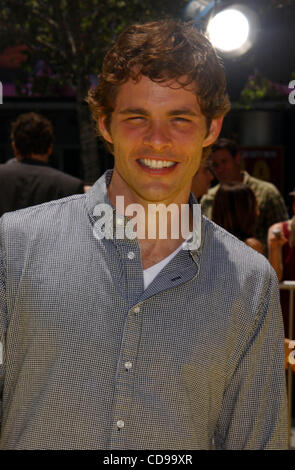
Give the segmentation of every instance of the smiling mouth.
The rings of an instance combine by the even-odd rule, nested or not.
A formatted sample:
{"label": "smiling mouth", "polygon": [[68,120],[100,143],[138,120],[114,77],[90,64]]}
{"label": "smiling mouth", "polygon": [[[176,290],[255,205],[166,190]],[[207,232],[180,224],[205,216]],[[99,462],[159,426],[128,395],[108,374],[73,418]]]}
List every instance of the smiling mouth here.
{"label": "smiling mouth", "polygon": [[143,159],[139,159],[138,162],[143,166],[148,168],[155,169],[169,168],[174,166],[178,163],[177,162],[162,160],[158,160],[145,158]]}

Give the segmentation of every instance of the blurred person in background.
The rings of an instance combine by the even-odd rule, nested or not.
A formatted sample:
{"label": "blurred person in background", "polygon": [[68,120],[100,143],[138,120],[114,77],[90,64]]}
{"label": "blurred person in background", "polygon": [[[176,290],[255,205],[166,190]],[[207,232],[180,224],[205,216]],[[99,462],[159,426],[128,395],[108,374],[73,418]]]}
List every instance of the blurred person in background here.
{"label": "blurred person in background", "polygon": [[[252,177],[245,171],[241,171],[241,157],[238,151],[238,147],[236,142],[230,139],[220,138],[212,147],[212,152],[210,157],[211,167],[216,177],[220,183],[240,182],[249,186],[255,194],[259,210],[259,214],[254,236],[264,245],[266,245],[268,228],[273,224],[280,221],[288,219],[288,213],[283,199],[278,189],[271,183]],[[219,188],[219,184],[209,190],[207,194],[202,197],[201,202],[203,212],[207,217],[212,218],[212,212],[215,195]]]}
{"label": "blurred person in background", "polygon": [[265,252],[262,244],[254,235],[258,217],[259,217],[259,212],[256,199],[254,194],[250,187],[242,183],[233,183],[221,184],[215,196],[212,213],[212,220],[216,223],[235,236],[252,248],[262,254]]}
{"label": "blurred person in background", "polygon": [[[286,221],[282,221],[271,226],[268,231],[268,257],[269,261],[276,272],[279,281],[290,280],[295,280],[295,188],[289,195],[293,198],[293,217]],[[282,309],[286,334],[290,337],[295,338],[295,324],[293,328],[293,332],[288,332],[289,316],[289,293],[284,290],[280,292]]]}
{"label": "blurred person in background", "polygon": [[83,182],[79,179],[53,168],[48,165],[48,159],[52,152],[53,146],[54,135],[52,123],[47,119],[41,115],[32,112],[19,115],[15,122],[12,123],[11,135],[12,147],[15,158],[8,161],[8,163],[0,165],[0,216],[4,213],[73,195],[85,192]]}
{"label": "blurred person in background", "polygon": [[194,194],[197,199],[198,199],[208,192],[208,190],[212,181],[214,180],[214,176],[210,168],[210,166],[207,160],[206,160],[201,163],[200,167],[194,176],[192,181],[192,185],[191,190]]}

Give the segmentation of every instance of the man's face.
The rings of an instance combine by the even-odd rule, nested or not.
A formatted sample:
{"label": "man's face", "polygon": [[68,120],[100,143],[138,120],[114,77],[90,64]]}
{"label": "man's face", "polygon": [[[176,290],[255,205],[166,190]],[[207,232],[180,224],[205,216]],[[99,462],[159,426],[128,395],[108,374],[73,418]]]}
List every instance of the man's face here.
{"label": "man's face", "polygon": [[240,181],[240,156],[233,157],[230,152],[226,149],[219,149],[212,153],[211,158],[211,167],[216,177],[220,183],[229,183],[233,181]]}
{"label": "man's face", "polygon": [[200,163],[203,147],[210,145],[218,136],[222,122],[222,118],[214,119],[207,133],[206,118],[201,112],[197,99],[193,91],[181,88],[175,84],[172,88],[164,84],[155,83],[143,75],[138,83],[130,80],[121,86],[117,96],[115,107],[112,116],[110,130],[105,126],[105,116],[99,119],[100,132],[109,143],[113,144],[115,164],[112,182],[118,194],[128,195],[128,199],[134,202],[162,202],[168,204],[172,202],[187,202],[193,176],[196,172]]}

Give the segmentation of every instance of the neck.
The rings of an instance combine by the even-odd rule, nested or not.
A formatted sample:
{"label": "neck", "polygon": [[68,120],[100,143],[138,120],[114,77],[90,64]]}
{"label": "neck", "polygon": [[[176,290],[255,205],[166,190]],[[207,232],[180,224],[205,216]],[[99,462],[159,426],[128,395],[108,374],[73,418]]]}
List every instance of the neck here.
{"label": "neck", "polygon": [[40,161],[44,163],[47,163],[48,161],[48,156],[46,155],[33,154],[31,155],[30,156],[21,158],[20,161],[24,159],[36,160]]}
{"label": "neck", "polygon": [[132,220],[134,229],[136,224],[137,237],[140,242],[150,242],[154,245],[158,240],[162,244],[171,242],[171,245],[179,244],[187,238],[192,230],[193,224],[191,211],[188,206],[189,194],[189,190],[178,195],[174,199],[150,200],[146,200],[132,190],[122,179],[118,174],[114,172],[110,183],[107,189],[109,199],[118,214],[124,215]]}

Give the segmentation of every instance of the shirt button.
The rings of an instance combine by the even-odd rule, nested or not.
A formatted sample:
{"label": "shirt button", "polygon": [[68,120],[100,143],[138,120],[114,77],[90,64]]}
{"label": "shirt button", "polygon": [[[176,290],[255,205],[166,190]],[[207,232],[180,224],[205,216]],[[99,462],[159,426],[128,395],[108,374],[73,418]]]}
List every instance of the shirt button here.
{"label": "shirt button", "polygon": [[137,306],[133,309],[134,313],[139,313],[140,312],[140,308],[141,307]]}
{"label": "shirt button", "polygon": [[126,370],[130,370],[132,367],[132,363],[130,361],[126,361],[128,362],[125,362],[124,367],[125,365]]}
{"label": "shirt button", "polygon": [[116,221],[117,225],[121,225],[121,227],[124,223],[124,219],[122,218],[117,218]]}
{"label": "shirt button", "polygon": [[129,260],[131,260],[135,258],[135,253],[131,251],[129,252],[128,252],[127,256]]}
{"label": "shirt button", "polygon": [[121,429],[123,428],[125,423],[124,422],[123,420],[118,420],[117,423],[116,422],[118,428]]}

